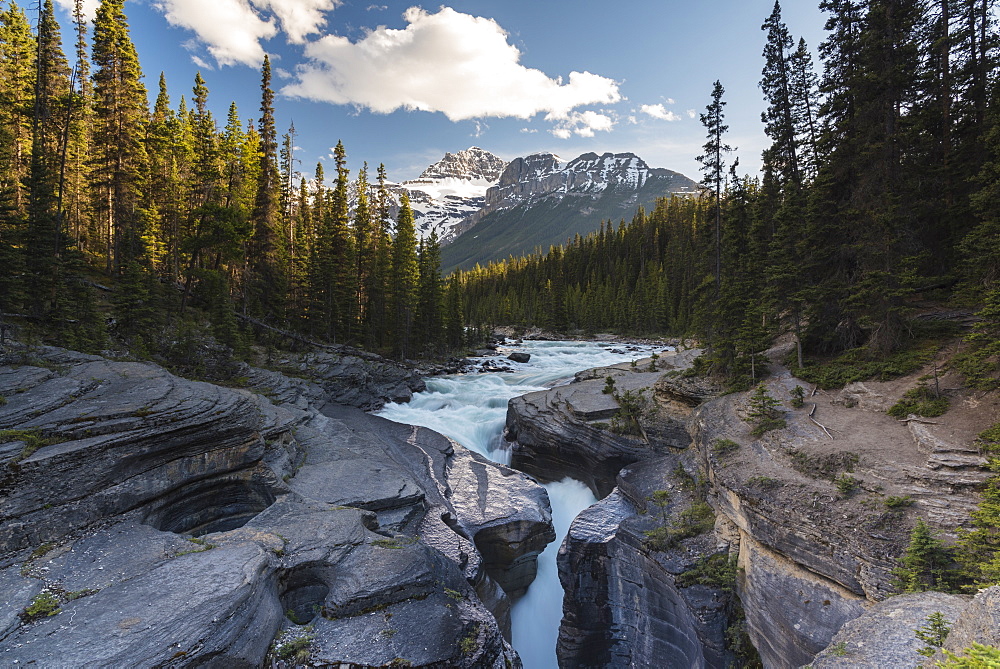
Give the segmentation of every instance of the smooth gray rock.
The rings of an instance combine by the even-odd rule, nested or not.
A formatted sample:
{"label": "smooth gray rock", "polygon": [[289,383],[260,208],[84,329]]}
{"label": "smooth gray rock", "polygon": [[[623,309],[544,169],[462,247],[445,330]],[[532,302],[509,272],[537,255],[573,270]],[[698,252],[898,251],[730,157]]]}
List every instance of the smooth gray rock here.
{"label": "smooth gray rock", "polygon": [[506,358],[514,362],[523,363],[529,362],[531,356],[529,353],[521,352],[513,352]]}
{"label": "smooth gray rock", "polygon": [[[285,659],[280,639],[310,636],[303,653],[314,660],[376,666],[397,658],[449,666],[518,667],[521,663],[503,636],[509,633],[509,599],[499,584],[518,592],[534,577],[534,558],[553,535],[545,490],[521,474],[489,462],[430,430],[392,423],[351,408],[327,403],[321,383],[260,371],[270,384],[269,396],[176,378],[153,364],[111,361],[54,349],[42,349],[39,366],[0,367],[1,429],[31,430],[66,440],[27,454],[23,438],[4,444],[0,489],[0,585],[7,601],[0,605],[0,664],[131,666],[218,664],[262,666],[270,650]],[[59,604],[53,615],[30,620],[24,613],[44,587]],[[400,635],[384,633],[385,621],[372,613],[400,615]],[[391,639],[391,645],[362,643],[361,638]]]}
{"label": "smooth gray rock", "polygon": [[876,604],[864,614],[846,623],[834,637],[829,645],[813,659],[799,662],[799,664],[809,664],[815,669],[882,669],[886,667],[917,667],[926,659],[917,651],[927,644],[916,637],[915,630],[927,624],[927,617],[936,612],[942,613],[950,625],[969,604],[969,597],[936,592],[924,592],[895,596]]}
{"label": "smooth gray rock", "polygon": [[[733,659],[724,642],[727,623],[725,595],[716,589],[699,585],[683,588],[676,586],[675,577],[717,550],[714,539],[706,536],[685,541],[684,545],[666,553],[654,552],[644,544],[645,532],[661,520],[644,514],[646,497],[662,487],[679,460],[673,456],[643,461],[623,472],[613,493],[576,517],[558,555],[559,575],[565,589],[564,614],[557,647],[560,666],[636,667],[640,666],[727,667]],[[671,522],[690,502],[689,495],[679,489],[672,489]]]}

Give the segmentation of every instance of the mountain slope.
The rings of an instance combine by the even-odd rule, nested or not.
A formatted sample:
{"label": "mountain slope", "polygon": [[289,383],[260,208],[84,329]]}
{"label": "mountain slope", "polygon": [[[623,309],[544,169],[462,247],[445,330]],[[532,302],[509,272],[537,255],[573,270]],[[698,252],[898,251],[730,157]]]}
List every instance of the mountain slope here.
{"label": "mountain slope", "polygon": [[506,165],[505,160],[476,146],[456,153],[446,153],[443,159],[425,169],[417,179],[405,181],[390,188],[398,198],[404,190],[409,194],[417,232],[420,237],[428,237],[434,230],[442,241],[447,242],[461,232],[460,225],[483,208],[488,188],[496,184]]}
{"label": "mountain slope", "polygon": [[697,192],[697,184],[681,174],[664,169],[649,168],[643,160],[630,153],[597,155],[589,152],[565,164],[552,154],[538,154],[516,159],[507,165],[497,184],[486,192],[484,206],[459,227],[465,231],[442,249],[442,267],[446,272],[457,268],[468,269],[476,264],[542,250],[596,230],[604,220],[630,219],[639,205],[651,210],[657,198],[675,193],[686,194]]}

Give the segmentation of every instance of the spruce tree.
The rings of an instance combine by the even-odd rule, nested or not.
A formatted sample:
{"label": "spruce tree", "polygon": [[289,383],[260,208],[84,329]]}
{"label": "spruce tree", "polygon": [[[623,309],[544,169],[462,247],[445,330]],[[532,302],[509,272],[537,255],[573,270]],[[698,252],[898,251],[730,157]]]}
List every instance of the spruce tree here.
{"label": "spruce tree", "polygon": [[148,232],[145,228],[146,220],[140,206],[147,156],[142,142],[148,113],[145,88],[141,82],[142,72],[123,9],[124,0],[102,0],[94,20],[93,44],[94,122],[92,176],[93,208],[103,235],[107,269],[121,271],[129,262],[143,257],[142,237]]}
{"label": "spruce tree", "polygon": [[271,88],[271,68],[269,58],[266,54],[262,68],[261,98],[256,192],[251,216],[253,231],[249,249],[246,295],[247,309],[252,316],[273,323],[282,323],[285,319],[285,302],[287,289],[286,256],[279,206],[280,178],[277,165],[277,140],[273,104],[274,93]]}
{"label": "spruce tree", "polygon": [[395,232],[391,248],[391,264],[389,270],[389,289],[392,323],[392,348],[397,356],[404,359],[413,354],[413,325],[417,304],[420,276],[413,216],[408,194],[404,192],[401,197]]}

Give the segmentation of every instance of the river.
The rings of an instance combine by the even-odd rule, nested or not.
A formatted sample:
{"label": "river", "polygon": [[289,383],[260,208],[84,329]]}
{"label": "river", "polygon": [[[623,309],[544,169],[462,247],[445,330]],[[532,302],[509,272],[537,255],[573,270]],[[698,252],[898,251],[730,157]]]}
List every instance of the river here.
{"label": "river", "polygon": [[[644,357],[663,347],[638,346],[589,342],[563,342],[529,341],[515,347],[501,349],[504,354],[516,350],[532,354],[528,363],[515,363],[501,359],[515,370],[507,372],[451,375],[427,379],[427,390],[416,394],[408,404],[387,404],[378,414],[396,422],[428,427],[497,462],[509,464],[511,452],[503,437],[508,400],[523,394],[569,382],[578,371]],[[586,486],[572,478],[544,485],[550,498],[557,537],[538,558],[538,577],[512,608],[512,642],[521,657],[525,669],[556,669],[557,665],[555,647],[562,614],[562,592],[556,565],[558,549],[575,515],[597,501]]]}

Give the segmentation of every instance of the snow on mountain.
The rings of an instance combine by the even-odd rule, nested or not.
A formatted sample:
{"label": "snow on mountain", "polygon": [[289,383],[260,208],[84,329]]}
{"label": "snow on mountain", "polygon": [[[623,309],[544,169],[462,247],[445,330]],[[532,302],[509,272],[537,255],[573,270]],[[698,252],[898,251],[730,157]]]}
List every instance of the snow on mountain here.
{"label": "snow on mountain", "polygon": [[417,179],[405,181],[393,186],[393,190],[398,197],[404,190],[409,194],[418,236],[427,237],[435,230],[441,242],[448,242],[456,236],[456,227],[483,207],[487,190],[496,184],[506,164],[501,158],[477,146],[455,153],[446,153],[443,159],[425,169]]}
{"label": "snow on mountain", "polygon": [[623,206],[627,206],[645,186],[654,184],[660,194],[696,192],[697,186],[692,180],[669,170],[650,167],[633,153],[605,154],[587,153],[567,162],[552,153],[534,154],[506,163],[496,155],[475,146],[456,153],[446,153],[442,159],[426,168],[418,178],[389,185],[397,200],[404,190],[409,194],[418,236],[425,238],[435,231],[443,244],[453,240],[492,212],[551,199],[561,200],[566,197],[584,197],[580,203],[600,197],[607,191],[620,195]]}

